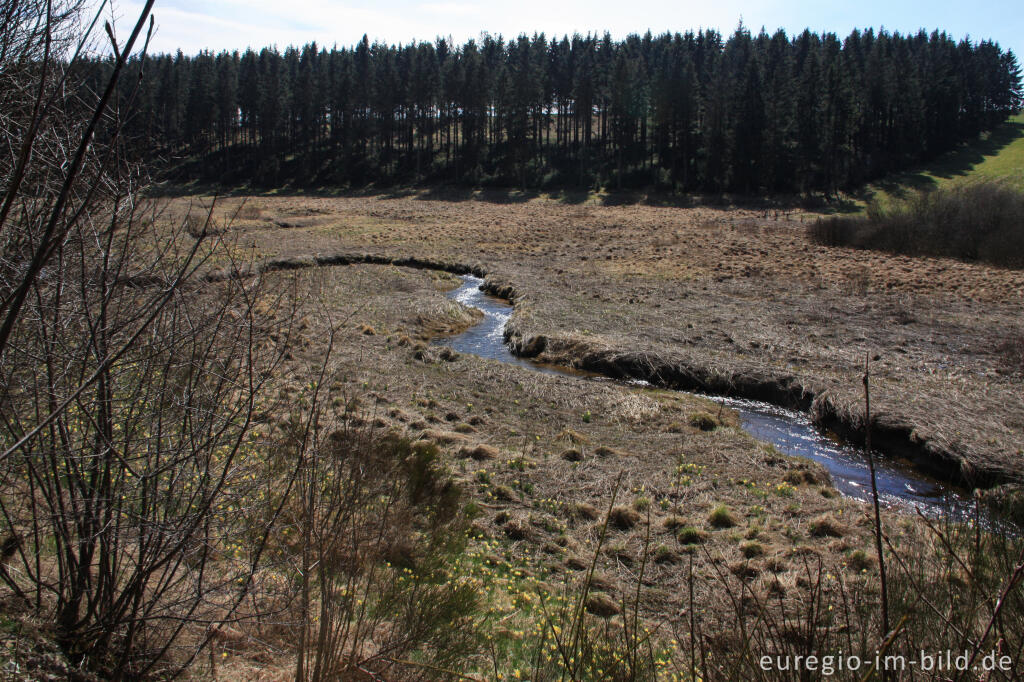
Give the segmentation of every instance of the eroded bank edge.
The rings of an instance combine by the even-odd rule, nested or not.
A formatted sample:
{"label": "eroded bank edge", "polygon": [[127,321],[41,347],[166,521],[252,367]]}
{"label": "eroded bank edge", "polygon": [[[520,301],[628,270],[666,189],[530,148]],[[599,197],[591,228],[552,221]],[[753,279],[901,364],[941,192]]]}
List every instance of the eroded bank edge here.
{"label": "eroded bank edge", "polygon": [[[610,378],[644,380],[656,386],[720,396],[753,399],[808,412],[816,426],[832,431],[850,443],[863,444],[865,433],[863,415],[837,402],[825,387],[793,375],[779,376],[755,371],[723,372],[711,367],[694,365],[654,353],[609,348],[567,336],[532,333],[525,330],[520,318],[522,295],[511,281],[489,274],[485,266],[422,257],[342,252],[338,253],[271,259],[242,270],[216,269],[198,276],[202,281],[213,282],[265,273],[317,267],[359,264],[377,264],[443,271],[458,275],[471,275],[485,280],[481,288],[487,293],[510,302],[515,310],[504,331],[505,341],[515,356],[597,373]],[[928,474],[959,486],[989,488],[1003,484],[1021,485],[1020,477],[1002,467],[975,465],[952,449],[921,434],[910,420],[891,413],[880,413],[872,416],[872,442],[874,448],[888,455],[906,458]],[[160,284],[143,278],[131,278],[125,282],[135,285]]]}
{"label": "eroded bank edge", "polygon": [[[515,286],[508,281],[486,276],[483,288],[487,293],[510,301],[515,311],[505,330],[505,339],[512,353],[519,356],[597,373],[611,378],[644,380],[656,386],[720,396],[753,399],[807,412],[818,427],[833,432],[849,442],[863,446],[865,435],[863,415],[837,402],[825,386],[792,375],[780,376],[754,371],[722,372],[711,367],[695,365],[647,351],[631,351],[605,347],[578,338],[531,333],[525,329],[518,315],[522,298]],[[898,415],[883,413],[872,416],[872,447],[888,455],[908,459],[923,471],[941,480],[971,488],[988,488],[1006,483],[1020,484],[1019,478],[1002,468],[975,466],[955,451],[934,440],[921,436],[912,422]]]}

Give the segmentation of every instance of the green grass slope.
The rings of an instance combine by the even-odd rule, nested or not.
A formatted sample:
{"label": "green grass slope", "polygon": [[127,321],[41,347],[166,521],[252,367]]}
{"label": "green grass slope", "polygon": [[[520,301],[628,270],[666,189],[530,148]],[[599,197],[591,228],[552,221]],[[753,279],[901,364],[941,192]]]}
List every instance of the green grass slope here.
{"label": "green grass slope", "polygon": [[895,174],[865,187],[863,191],[855,194],[858,205],[862,208],[870,200],[902,199],[916,191],[933,189],[950,183],[982,179],[989,180],[1001,180],[1014,187],[1024,190],[1024,113],[1020,113],[980,139],[944,155],[932,163],[913,171]]}
{"label": "green grass slope", "polygon": [[1009,139],[1004,147],[994,154],[985,157],[982,162],[974,166],[971,175],[983,178],[1003,178],[1009,183],[1024,190],[1024,112],[1014,117],[997,132],[1005,130],[1004,135]]}

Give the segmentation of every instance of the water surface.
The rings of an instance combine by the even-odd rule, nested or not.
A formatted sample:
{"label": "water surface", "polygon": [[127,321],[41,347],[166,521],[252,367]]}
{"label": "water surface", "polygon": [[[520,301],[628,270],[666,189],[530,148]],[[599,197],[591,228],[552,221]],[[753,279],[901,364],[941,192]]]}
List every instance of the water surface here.
{"label": "water surface", "polygon": [[[865,449],[844,442],[817,429],[807,413],[753,400],[710,396],[714,400],[736,411],[745,430],[757,439],[771,443],[781,452],[814,460],[828,468],[837,491],[851,498],[868,501],[871,493],[869,469]],[[609,379],[536,363],[514,356],[505,343],[504,329],[514,309],[508,302],[484,293],[480,288],[482,278],[465,275],[461,286],[448,294],[450,298],[482,311],[485,318],[464,333],[434,341],[438,345],[446,345],[459,352],[493,359],[549,374],[561,374],[608,381]],[[953,510],[958,516],[969,518],[975,513],[970,498],[964,493],[927,476],[909,465],[875,452],[877,485],[881,501],[888,506],[917,507],[930,515],[937,515],[946,510]]]}

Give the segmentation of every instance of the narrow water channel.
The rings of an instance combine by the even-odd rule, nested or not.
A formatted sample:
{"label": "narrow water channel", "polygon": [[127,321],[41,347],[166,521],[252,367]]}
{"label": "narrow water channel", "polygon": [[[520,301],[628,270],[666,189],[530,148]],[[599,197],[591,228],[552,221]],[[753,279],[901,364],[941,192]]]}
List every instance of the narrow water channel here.
{"label": "narrow water channel", "polygon": [[[864,450],[822,432],[813,424],[808,414],[763,402],[736,398],[707,396],[739,413],[743,428],[757,439],[771,443],[781,452],[814,460],[824,465],[830,473],[837,491],[849,497],[867,501],[870,495],[870,475]],[[563,374],[583,379],[612,380],[602,377],[588,377],[552,366],[535,363],[512,354],[505,343],[503,330],[513,311],[511,304],[481,291],[482,278],[464,275],[462,285],[448,294],[450,298],[482,311],[485,318],[462,334],[437,340],[435,344],[448,346],[459,352],[493,359],[549,374]],[[973,506],[967,495],[916,470],[910,465],[876,454],[876,480],[882,501],[889,507],[919,508],[928,515],[937,515],[948,509],[963,519],[974,516]]]}

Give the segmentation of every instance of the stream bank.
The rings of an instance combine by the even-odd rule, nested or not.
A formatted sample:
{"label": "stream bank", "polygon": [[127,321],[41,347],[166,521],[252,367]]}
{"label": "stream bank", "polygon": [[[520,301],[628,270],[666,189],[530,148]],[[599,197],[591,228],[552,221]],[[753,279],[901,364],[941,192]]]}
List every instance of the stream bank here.
{"label": "stream bank", "polygon": [[[870,477],[864,450],[838,437],[835,433],[821,429],[816,395],[792,379],[772,380],[759,377],[739,377],[729,382],[713,374],[659,364],[656,358],[640,354],[597,352],[540,335],[524,340],[513,325],[515,290],[508,284],[498,284],[474,275],[462,274],[464,284],[448,294],[452,299],[483,311],[484,319],[461,335],[439,339],[435,342],[458,351],[525,367],[533,371],[573,375],[588,379],[628,381],[702,394],[738,412],[743,428],[754,437],[769,442],[783,453],[815,460],[827,468],[838,491],[849,497],[866,500],[870,499]],[[876,453],[877,484],[882,501],[889,506],[915,506],[934,516],[949,509],[963,519],[975,513],[970,495],[924,473],[905,460]]]}

